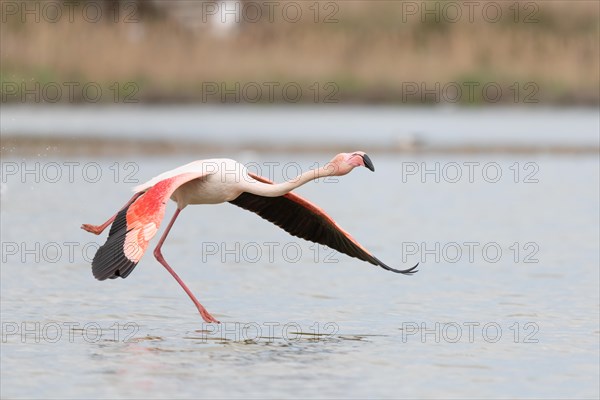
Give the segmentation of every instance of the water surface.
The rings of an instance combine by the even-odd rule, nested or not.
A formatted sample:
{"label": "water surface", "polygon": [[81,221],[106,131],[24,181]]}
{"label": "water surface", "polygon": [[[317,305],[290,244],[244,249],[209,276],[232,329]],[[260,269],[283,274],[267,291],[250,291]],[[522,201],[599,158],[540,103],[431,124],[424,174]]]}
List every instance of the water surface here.
{"label": "water surface", "polygon": [[[95,183],[84,177],[35,182],[34,176],[8,176],[3,187],[1,217],[3,252],[1,275],[2,333],[2,397],[13,398],[281,398],[520,397],[597,398],[599,394],[599,216],[598,157],[492,155],[402,157],[387,155],[372,156],[377,173],[361,169],[334,182],[314,182],[297,191],[319,204],[378,257],[396,268],[422,262],[415,276],[401,276],[293,238],[254,215],[230,205],[187,207],[174,227],[163,253],[208,309],[224,323],[219,327],[204,324],[183,292],[149,252],[127,280],[94,281],[89,261],[94,243],[103,244],[107,231],[99,238],[78,229],[81,223],[99,223],[114,213],[128,198],[131,184],[123,176],[125,162],[136,163],[132,179],[143,181],[162,171],[190,161],[191,155],[118,159],[62,159],[50,153],[31,158],[4,158],[3,163],[76,162],[79,168],[95,161],[104,175]],[[451,184],[443,174],[438,184],[432,176],[406,175],[406,168],[467,163],[497,163],[504,177],[494,184],[476,174],[473,183],[463,179]],[[285,163],[293,160],[303,169],[328,160],[316,155],[232,154],[234,158],[264,166],[269,162],[277,163],[275,179],[281,180]],[[514,181],[514,163],[537,165],[536,182]],[[451,249],[467,250],[465,243],[479,243],[472,260],[466,253],[457,259]],[[503,251],[498,260],[491,251],[497,247]],[[121,174],[114,179],[115,161]],[[480,252],[486,243],[490,254]],[[175,210],[171,202],[167,216]]]}

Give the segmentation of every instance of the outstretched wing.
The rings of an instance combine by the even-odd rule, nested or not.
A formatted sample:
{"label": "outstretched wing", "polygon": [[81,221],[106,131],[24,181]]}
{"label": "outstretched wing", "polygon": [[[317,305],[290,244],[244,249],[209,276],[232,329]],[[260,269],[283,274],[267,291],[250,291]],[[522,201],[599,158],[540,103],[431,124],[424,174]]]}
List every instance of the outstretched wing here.
{"label": "outstretched wing", "polygon": [[[330,217],[320,208],[307,200],[291,192],[285,195],[277,197],[266,197],[244,192],[230,203],[255,213],[278,226],[294,236],[310,241],[325,245],[340,252],[397,273],[410,274],[417,272],[416,268],[418,264],[409,269],[400,270],[389,267],[374,256],[354,239],[349,233],[345,231]],[[272,182],[255,174],[249,173],[252,178],[264,183],[272,184]]]}
{"label": "outstretched wing", "polygon": [[95,278],[99,280],[112,279],[119,277],[126,278],[133,270],[144,254],[150,241],[158,231],[164,215],[169,198],[178,187],[191,180],[200,178],[204,175],[200,173],[184,173],[159,182],[140,194],[134,201],[118,213],[111,227],[106,243],[98,249],[92,262],[92,271]]}

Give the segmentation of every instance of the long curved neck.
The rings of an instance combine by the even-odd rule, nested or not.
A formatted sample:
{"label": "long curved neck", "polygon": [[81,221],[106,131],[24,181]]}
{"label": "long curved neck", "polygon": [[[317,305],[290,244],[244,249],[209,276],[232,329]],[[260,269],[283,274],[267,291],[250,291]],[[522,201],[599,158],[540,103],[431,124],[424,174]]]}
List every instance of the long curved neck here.
{"label": "long curved neck", "polygon": [[336,169],[332,164],[326,164],[324,167],[307,171],[293,179],[282,183],[274,184],[267,184],[260,182],[253,182],[246,185],[245,191],[257,195],[268,197],[275,197],[282,196],[310,181],[323,177],[335,175]]}

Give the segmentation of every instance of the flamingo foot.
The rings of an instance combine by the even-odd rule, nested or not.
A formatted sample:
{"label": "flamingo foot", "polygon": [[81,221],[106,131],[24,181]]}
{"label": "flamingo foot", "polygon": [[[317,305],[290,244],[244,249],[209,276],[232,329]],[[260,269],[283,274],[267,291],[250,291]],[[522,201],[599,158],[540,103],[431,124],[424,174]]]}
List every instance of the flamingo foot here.
{"label": "flamingo foot", "polygon": [[199,311],[203,319],[206,323],[215,323],[220,324],[220,321],[219,321],[212,316],[204,307],[200,305],[198,308]]}
{"label": "flamingo foot", "polygon": [[97,226],[89,224],[82,224],[80,228],[88,232],[92,233],[96,235],[99,235],[105,229],[101,226]]}

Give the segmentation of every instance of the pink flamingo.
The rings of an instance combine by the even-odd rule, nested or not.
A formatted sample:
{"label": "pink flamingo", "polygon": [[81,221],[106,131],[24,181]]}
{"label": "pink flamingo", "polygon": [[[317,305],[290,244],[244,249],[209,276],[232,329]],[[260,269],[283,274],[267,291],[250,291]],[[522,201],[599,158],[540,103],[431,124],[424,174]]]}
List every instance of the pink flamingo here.
{"label": "pink flamingo", "polygon": [[199,160],[166,172],[134,188],[135,194],[121,210],[103,224],[97,226],[85,224],[80,228],[98,235],[112,223],[106,243],[98,249],[92,263],[92,271],[96,279],[101,280],[127,277],[139,262],[152,239],[158,230],[165,213],[166,205],[169,197],[177,203],[177,209],[154,250],[154,255],[186,292],[206,322],[218,322],[200,303],[163,257],[161,250],[163,244],[181,210],[191,204],[215,204],[227,202],[253,212],[283,229],[292,235],[330,247],[340,252],[396,273],[413,274],[418,264],[407,270],[399,270],[391,268],[372,255],[320,208],[290,191],[312,180],[323,177],[346,175],[356,167],[363,166],[374,172],[374,167],[369,157],[363,152],[358,151],[351,153],[340,153],[323,167],[305,172],[293,180],[277,184],[249,172],[242,164],[230,159],[217,159]]}

